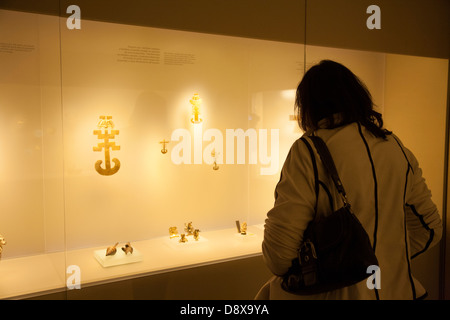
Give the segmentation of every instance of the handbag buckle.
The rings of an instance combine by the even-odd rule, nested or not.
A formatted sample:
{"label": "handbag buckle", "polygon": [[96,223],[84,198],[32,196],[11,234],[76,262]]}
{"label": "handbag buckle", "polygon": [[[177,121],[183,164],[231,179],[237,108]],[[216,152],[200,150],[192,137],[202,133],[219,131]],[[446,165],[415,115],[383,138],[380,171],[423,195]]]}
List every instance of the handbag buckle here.
{"label": "handbag buckle", "polygon": [[308,238],[303,244],[301,248],[300,249],[300,254],[299,261],[301,265],[303,260],[306,262],[308,262],[310,258],[311,255],[313,257],[311,258],[317,259],[317,256],[314,245]]}
{"label": "handbag buckle", "polygon": [[317,283],[318,279],[318,275],[317,273],[318,269],[317,262],[317,256],[314,244],[308,239],[307,239],[300,248],[299,253],[299,263],[301,267],[302,281],[305,286],[311,286]]}

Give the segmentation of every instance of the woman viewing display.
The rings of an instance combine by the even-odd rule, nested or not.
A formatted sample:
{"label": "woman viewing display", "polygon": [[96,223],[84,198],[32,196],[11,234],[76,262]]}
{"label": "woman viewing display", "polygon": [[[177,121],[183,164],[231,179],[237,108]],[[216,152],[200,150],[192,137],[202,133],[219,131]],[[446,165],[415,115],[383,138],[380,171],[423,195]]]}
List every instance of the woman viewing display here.
{"label": "woman viewing display", "polygon": [[[324,59],[306,72],[297,89],[296,97],[299,125],[305,133],[302,138],[294,142],[285,161],[275,192],[275,204],[267,214],[262,247],[264,260],[274,275],[258,293],[257,299],[419,299],[426,296],[426,290],[412,275],[411,260],[438,243],[442,235],[442,223],[436,206],[433,202],[418,162],[413,153],[405,147],[397,136],[384,128],[381,114],[375,111],[370,93],[361,80],[342,64]],[[298,251],[303,243],[303,234],[312,220],[325,216],[343,205],[342,201],[309,136],[319,136],[326,144],[331,154],[353,210],[367,233],[378,261],[379,282],[371,286],[365,281],[334,290],[312,295],[298,295],[287,292],[282,287],[283,277],[298,257]],[[316,165],[318,175],[317,181],[313,172]]]}

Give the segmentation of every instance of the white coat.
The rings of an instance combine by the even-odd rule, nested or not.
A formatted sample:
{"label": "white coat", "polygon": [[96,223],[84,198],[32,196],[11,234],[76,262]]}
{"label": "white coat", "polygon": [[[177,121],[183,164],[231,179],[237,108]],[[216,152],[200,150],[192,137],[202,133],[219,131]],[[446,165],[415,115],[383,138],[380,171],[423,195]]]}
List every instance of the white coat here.
{"label": "white coat", "polygon": [[[306,144],[300,139],[293,144],[282,169],[280,180],[276,187],[274,207],[267,213],[262,248],[264,261],[275,276],[265,284],[255,299],[416,299],[425,295],[426,291],[411,273],[411,259],[425,251],[439,241],[442,235],[442,223],[436,206],[431,199],[431,193],[427,187],[417,160],[410,150],[404,147],[395,135],[388,135],[387,140],[373,136],[365,127],[353,123],[333,129],[320,129],[313,133],[325,141],[332,155],[352,208],[367,232],[373,245],[375,240],[375,252],[379,262],[380,278],[379,289],[369,289],[365,280],[355,285],[321,294],[306,296],[293,295],[284,291],[281,287],[281,276],[288,271],[302,241],[304,231],[314,216],[314,207],[316,200],[312,160]],[[319,178],[333,194],[335,209],[339,208],[342,204],[335,187],[328,177],[312,142],[305,134],[306,139],[314,151],[319,173]],[[320,187],[317,214],[327,214],[330,210],[330,202],[324,188]]]}

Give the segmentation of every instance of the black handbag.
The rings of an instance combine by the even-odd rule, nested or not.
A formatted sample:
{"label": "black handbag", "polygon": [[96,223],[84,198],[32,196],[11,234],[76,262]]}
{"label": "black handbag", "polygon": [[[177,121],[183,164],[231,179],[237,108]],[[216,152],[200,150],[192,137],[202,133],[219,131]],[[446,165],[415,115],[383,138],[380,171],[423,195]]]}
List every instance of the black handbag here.
{"label": "black handbag", "polygon": [[343,206],[329,215],[322,217],[317,217],[317,211],[315,217],[310,223],[304,233],[303,242],[298,251],[298,257],[293,259],[291,268],[283,278],[282,287],[285,291],[300,295],[316,294],[342,288],[359,282],[369,277],[368,266],[379,264],[370,242],[369,236],[352,210],[341,181],[330,153],[324,141],[316,136],[310,136],[328,173],[331,177],[343,201]]}

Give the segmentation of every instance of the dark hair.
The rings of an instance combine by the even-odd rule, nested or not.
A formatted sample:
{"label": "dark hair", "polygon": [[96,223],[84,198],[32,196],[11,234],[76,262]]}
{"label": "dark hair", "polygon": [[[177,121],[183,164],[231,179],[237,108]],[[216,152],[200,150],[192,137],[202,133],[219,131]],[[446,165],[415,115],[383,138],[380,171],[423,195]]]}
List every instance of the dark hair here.
{"label": "dark hair", "polygon": [[[298,109],[298,121],[299,125],[305,132],[319,129],[319,121],[326,119],[326,128],[333,128],[345,125],[353,122],[357,122],[364,126],[375,136],[385,138],[390,132],[382,128],[383,122],[381,114],[373,110],[373,104],[371,95],[367,88],[361,80],[347,68],[341,64],[330,60],[324,60],[307,70],[297,89],[295,105]],[[340,114],[336,120],[335,114]]]}

